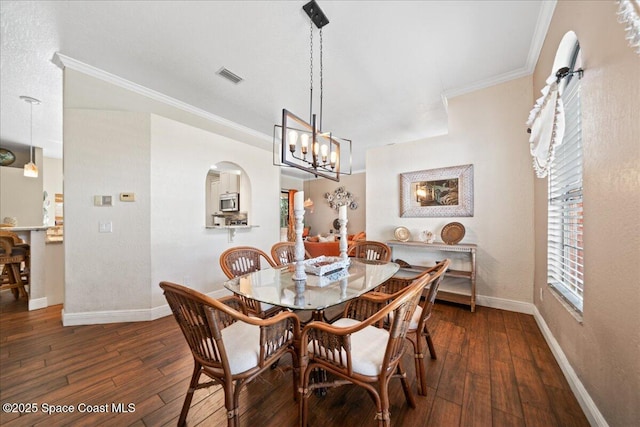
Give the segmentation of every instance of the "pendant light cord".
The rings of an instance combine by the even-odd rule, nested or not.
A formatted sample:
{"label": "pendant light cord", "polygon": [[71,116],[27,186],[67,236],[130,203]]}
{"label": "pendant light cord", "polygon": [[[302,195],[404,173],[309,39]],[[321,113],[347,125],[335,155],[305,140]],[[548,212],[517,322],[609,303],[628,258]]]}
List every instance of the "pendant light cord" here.
{"label": "pendant light cord", "polygon": [[29,102],[30,106],[30,163],[33,163],[32,154],[33,156],[33,118],[33,102]]}

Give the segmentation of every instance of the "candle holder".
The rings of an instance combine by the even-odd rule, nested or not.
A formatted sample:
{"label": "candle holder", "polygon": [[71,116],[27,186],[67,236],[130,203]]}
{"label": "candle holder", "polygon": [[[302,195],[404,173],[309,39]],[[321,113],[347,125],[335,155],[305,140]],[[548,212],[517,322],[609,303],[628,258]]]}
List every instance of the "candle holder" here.
{"label": "candle holder", "polygon": [[340,230],[340,241],[339,246],[340,252],[340,256],[343,260],[348,258],[347,252],[348,248],[347,233],[347,227],[348,219],[346,218],[338,219],[340,227],[339,232]]}
{"label": "candle holder", "polygon": [[294,301],[295,305],[300,306],[304,306],[305,304],[305,298],[304,294],[305,290],[305,281],[303,281],[295,280],[295,285],[296,293],[294,299]]}
{"label": "candle holder", "polygon": [[348,286],[348,277],[340,280],[340,289],[341,293],[340,295],[342,299],[344,299],[348,296],[347,295],[346,291]]}
{"label": "candle holder", "polygon": [[295,228],[295,233],[296,237],[295,244],[295,271],[293,277],[294,281],[306,281],[306,274],[304,266],[305,253],[304,244],[302,239],[303,229],[303,223],[304,209],[303,207],[299,209],[294,208]]}

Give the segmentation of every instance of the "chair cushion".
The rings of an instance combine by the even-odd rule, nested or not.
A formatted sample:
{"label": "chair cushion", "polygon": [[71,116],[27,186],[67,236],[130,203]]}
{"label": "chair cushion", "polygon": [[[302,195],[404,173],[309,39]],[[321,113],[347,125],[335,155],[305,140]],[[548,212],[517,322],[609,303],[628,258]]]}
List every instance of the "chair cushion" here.
{"label": "chair cushion", "polygon": [[221,330],[221,332],[225,348],[229,361],[232,376],[258,366],[260,351],[260,327],[238,321]]}
{"label": "chair cushion", "polygon": [[[413,314],[410,324],[409,329],[410,331],[415,330],[417,329],[418,325],[418,323],[422,314],[422,307],[419,305],[417,305]],[[389,321],[392,322],[394,317],[394,313],[392,312],[390,313],[389,314]]]}
{"label": "chair cushion", "polygon": [[418,304],[416,307],[410,323],[409,330],[414,330],[418,327],[418,323],[422,314],[422,307]]}
{"label": "chair cushion", "polygon": [[[372,326],[368,326],[363,329],[351,335],[351,354],[354,372],[362,375],[371,376],[376,376],[380,374],[381,368],[389,337],[388,331]],[[357,320],[345,318],[341,318],[331,325],[338,327],[349,327],[361,323]],[[308,347],[309,351],[313,351],[313,346],[311,343]]]}

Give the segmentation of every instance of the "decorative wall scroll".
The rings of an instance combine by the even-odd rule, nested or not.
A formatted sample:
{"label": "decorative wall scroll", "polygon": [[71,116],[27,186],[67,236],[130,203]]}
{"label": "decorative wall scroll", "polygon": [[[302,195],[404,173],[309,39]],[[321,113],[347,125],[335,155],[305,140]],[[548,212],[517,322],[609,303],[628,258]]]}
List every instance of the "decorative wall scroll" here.
{"label": "decorative wall scroll", "polygon": [[456,217],[473,216],[473,164],[404,173],[400,174],[400,217]]}

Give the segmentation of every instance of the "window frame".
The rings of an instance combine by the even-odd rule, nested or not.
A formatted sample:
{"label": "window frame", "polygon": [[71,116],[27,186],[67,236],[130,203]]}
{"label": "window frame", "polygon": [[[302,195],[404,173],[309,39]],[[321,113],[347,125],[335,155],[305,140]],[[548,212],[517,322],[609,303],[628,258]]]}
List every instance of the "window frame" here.
{"label": "window frame", "polygon": [[[584,155],[582,141],[581,102],[580,97],[581,88],[579,74],[570,73],[560,86],[565,108],[566,128],[563,143],[557,147],[548,173],[547,222],[547,283],[572,309],[581,314],[583,310],[584,294],[584,216],[583,185]],[[571,54],[569,67],[571,72],[575,71],[580,61],[580,46],[577,40]]]}

